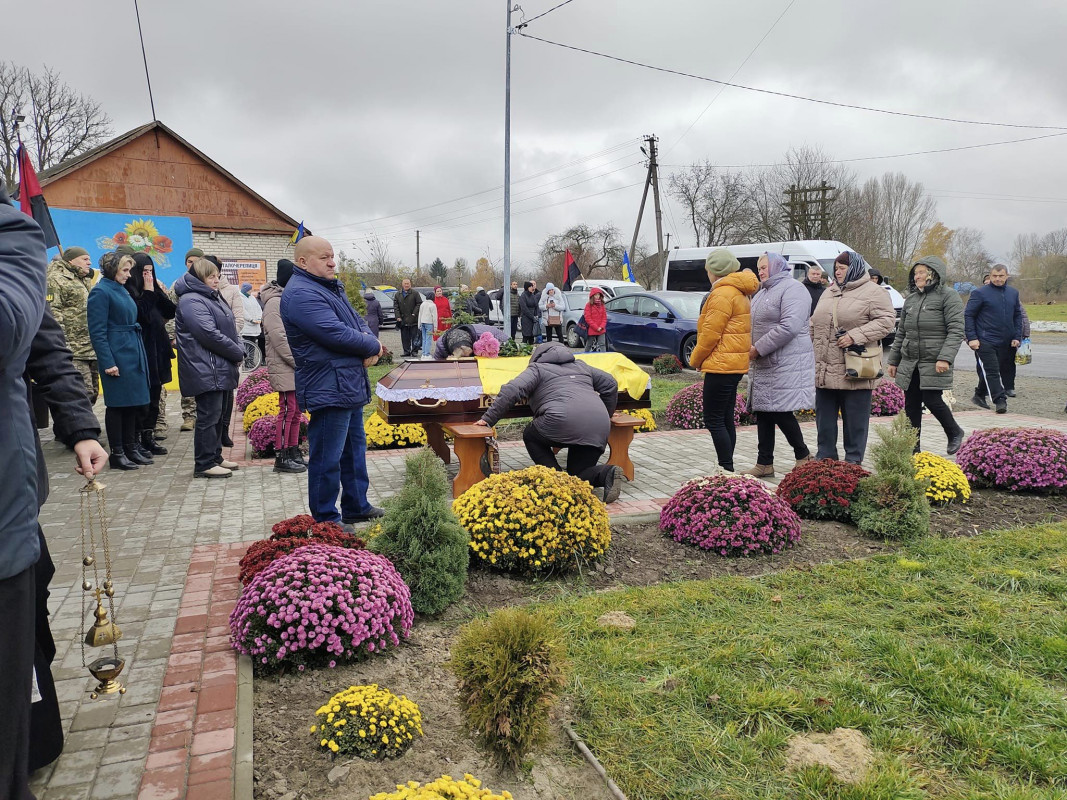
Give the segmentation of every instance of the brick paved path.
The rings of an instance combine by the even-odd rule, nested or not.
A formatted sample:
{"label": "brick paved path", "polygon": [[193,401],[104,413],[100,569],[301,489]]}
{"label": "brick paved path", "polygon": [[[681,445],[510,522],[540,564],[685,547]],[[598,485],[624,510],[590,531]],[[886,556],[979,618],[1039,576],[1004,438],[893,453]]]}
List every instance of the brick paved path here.
{"label": "brick paved path", "polygon": [[[94,683],[81,664],[80,636],[84,631],[85,596],[81,590],[78,487],[71,454],[54,442],[44,443],[53,490],[40,518],[57,568],[49,604],[58,651],[53,669],[66,733],[65,751],[55,764],[34,775],[34,791],[47,800],[90,798],[231,798],[234,767],[236,660],[226,646],[225,619],[237,593],[236,564],[245,543],[267,536],[272,523],[306,510],[306,477],[273,473],[269,462],[249,462],[241,452],[230,456],[246,465],[227,481],[192,480],[192,433],[179,433],[178,397],[170,394],[170,454],[135,472],[106,471],[118,621],[124,632],[119,652],[128,661],[128,693],[90,701],[88,693]],[[654,511],[685,480],[714,471],[714,451],[707,431],[638,433],[631,448],[637,479],[625,487],[611,514]],[[400,487],[406,452],[372,452],[368,458],[374,502],[390,496]],[[957,419],[967,429],[1032,424],[1067,429],[1067,422],[965,411]],[[736,465],[743,470],[755,462],[756,434],[752,427],[738,431]],[[500,445],[504,469],[522,468],[530,463],[520,441]],[[932,419],[924,431],[924,446],[943,455],[945,439]],[[778,464],[790,466],[793,459],[779,436]],[[809,445],[814,446],[814,428],[804,426]],[[245,443],[235,430],[236,450]]]}

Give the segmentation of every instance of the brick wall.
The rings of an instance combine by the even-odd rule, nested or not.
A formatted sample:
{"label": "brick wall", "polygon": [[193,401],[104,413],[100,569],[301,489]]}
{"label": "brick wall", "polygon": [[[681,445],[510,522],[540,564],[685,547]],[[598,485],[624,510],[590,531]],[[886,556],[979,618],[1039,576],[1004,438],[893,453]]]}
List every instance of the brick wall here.
{"label": "brick wall", "polygon": [[277,271],[277,261],[281,258],[293,258],[293,248],[289,243],[289,236],[285,235],[252,234],[217,232],[212,240],[209,233],[194,231],[193,236],[194,246],[203,250],[205,254],[232,259],[262,259],[266,261],[267,277],[268,281],[275,279]]}

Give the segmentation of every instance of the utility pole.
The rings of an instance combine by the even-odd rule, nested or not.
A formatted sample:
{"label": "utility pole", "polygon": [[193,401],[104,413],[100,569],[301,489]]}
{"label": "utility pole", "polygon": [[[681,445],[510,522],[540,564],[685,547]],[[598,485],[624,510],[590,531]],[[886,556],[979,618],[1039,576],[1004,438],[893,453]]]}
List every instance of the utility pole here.
{"label": "utility pole", "polygon": [[634,253],[646,203],[649,187],[653,188],[654,203],[657,233],[657,260],[661,272],[664,249],[664,245],[662,226],[662,213],[660,201],[657,152],[657,146],[658,138],[654,135],[649,135],[644,137],[649,149],[641,148],[649,159],[648,170],[637,219],[629,253],[632,264],[635,257]]}
{"label": "utility pole", "polygon": [[830,224],[830,213],[837,196],[829,194],[837,188],[830,186],[824,180],[817,187],[801,188],[794,184],[784,191],[787,200],[783,205],[786,210],[790,239],[795,240],[816,238],[829,239],[831,235]]}
{"label": "utility pole", "polygon": [[670,247],[669,241],[670,241],[671,234],[669,233],[670,232],[666,233],[666,250],[669,251]]}
{"label": "utility pole", "polygon": [[416,270],[415,277],[416,283],[419,279],[421,269],[420,246],[420,231],[416,229]]}
{"label": "utility pole", "polygon": [[507,9],[506,20],[505,104],[504,143],[504,189],[503,206],[504,218],[503,241],[503,287],[501,308],[503,329],[507,334],[510,317],[511,296],[510,289],[511,274],[510,253],[510,111],[511,89],[511,38],[514,32],[512,25],[512,0],[506,0]]}

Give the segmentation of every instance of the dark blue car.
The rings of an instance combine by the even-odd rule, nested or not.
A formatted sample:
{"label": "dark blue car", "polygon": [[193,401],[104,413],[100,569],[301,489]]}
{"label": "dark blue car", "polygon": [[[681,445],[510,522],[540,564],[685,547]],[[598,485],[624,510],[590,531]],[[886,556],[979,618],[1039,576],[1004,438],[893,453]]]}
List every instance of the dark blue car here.
{"label": "dark blue car", "polygon": [[612,299],[605,304],[608,313],[607,336],[609,349],[629,355],[652,357],[667,353],[677,356],[686,367],[690,367],[689,358],[696,342],[698,317],[706,294],[675,291],[633,293]]}

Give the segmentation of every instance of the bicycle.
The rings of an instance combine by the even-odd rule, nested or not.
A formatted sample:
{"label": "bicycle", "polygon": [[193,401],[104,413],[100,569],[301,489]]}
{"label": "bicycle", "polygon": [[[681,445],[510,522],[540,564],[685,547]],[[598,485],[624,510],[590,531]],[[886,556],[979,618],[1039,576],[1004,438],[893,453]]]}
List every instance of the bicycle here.
{"label": "bicycle", "polygon": [[257,344],[253,341],[247,339],[243,339],[244,355],[244,360],[241,368],[248,373],[262,366],[264,360],[264,356]]}

